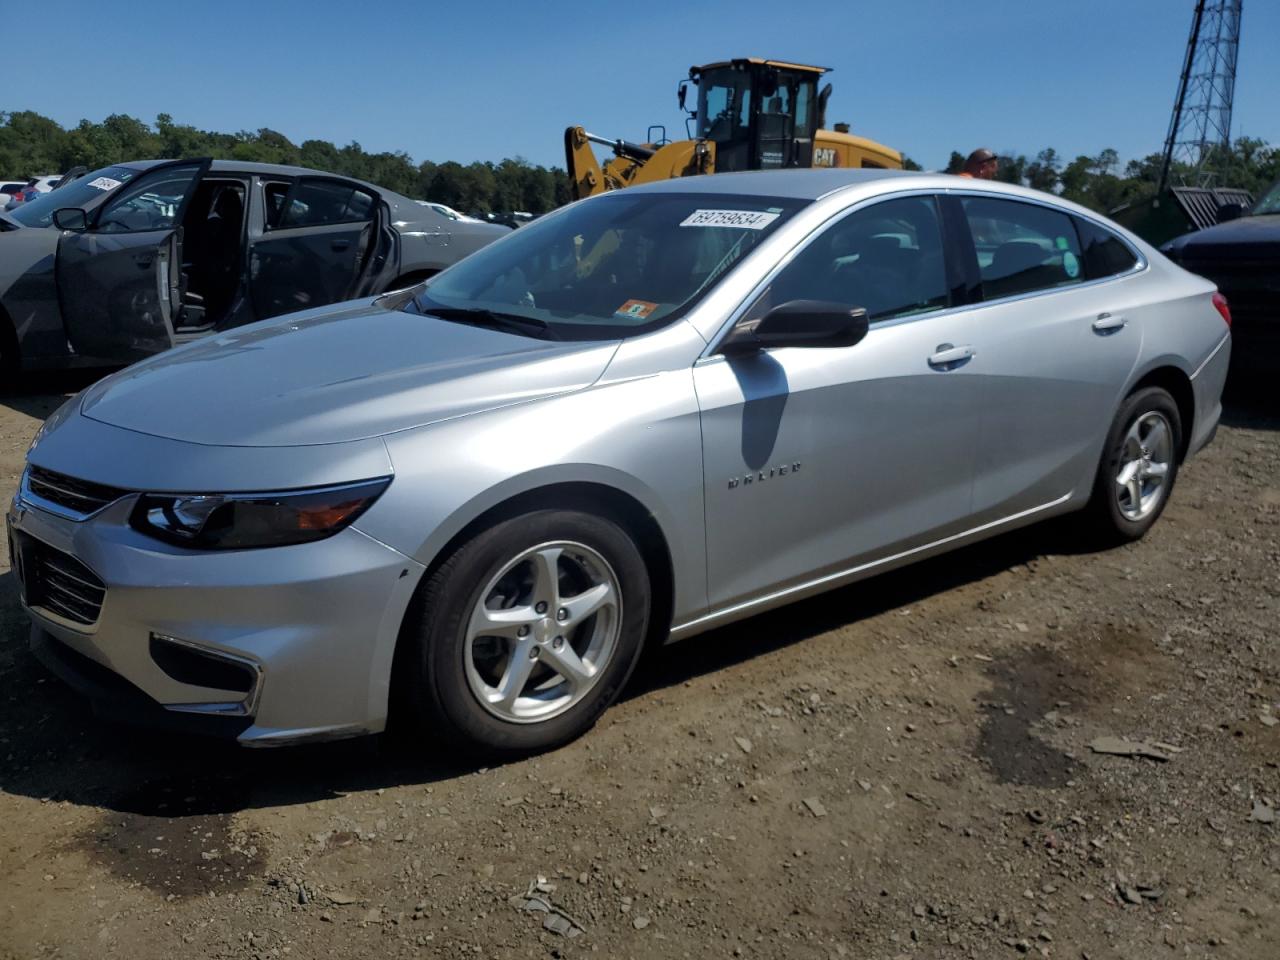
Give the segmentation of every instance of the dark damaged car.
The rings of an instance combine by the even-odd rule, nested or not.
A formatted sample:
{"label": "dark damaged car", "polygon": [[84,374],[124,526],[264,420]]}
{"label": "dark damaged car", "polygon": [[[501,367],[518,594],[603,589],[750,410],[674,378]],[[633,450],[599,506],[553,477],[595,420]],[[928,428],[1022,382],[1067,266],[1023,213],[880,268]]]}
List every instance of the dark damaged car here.
{"label": "dark damaged car", "polygon": [[297,167],[227,161],[133,161],[98,170],[0,217],[0,369],[120,365],[186,342],[269,317],[367,296],[417,283],[510,231],[504,226],[448,220],[430,206],[364,182]]}
{"label": "dark damaged car", "polygon": [[1280,371],[1280,182],[1276,182],[1249,210],[1231,210],[1237,217],[1209,228],[1175,238],[1161,248],[1164,253],[1184,268],[1214,282],[1229,302],[1233,321],[1232,368],[1242,373],[1251,374]]}

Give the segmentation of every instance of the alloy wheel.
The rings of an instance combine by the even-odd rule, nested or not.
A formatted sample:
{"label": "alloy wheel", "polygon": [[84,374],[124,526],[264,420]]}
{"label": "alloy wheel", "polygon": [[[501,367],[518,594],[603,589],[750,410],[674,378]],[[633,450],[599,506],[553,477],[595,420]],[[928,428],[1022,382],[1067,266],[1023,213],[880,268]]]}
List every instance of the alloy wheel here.
{"label": "alloy wheel", "polygon": [[560,715],[578,703],[597,682],[617,649],[622,621],[622,598],[618,578],[602,555],[586,545],[570,541],[554,541],[531,547],[505,563],[484,587],[467,623],[463,654],[468,685],[479,703],[491,714],[509,723],[536,723]]}
{"label": "alloy wheel", "polygon": [[1128,521],[1140,521],[1148,516],[1159,507],[1167,491],[1167,480],[1173,459],[1173,430],[1165,416],[1158,411],[1150,411],[1136,418],[1123,439],[1118,470],[1115,477],[1115,489],[1119,510]]}

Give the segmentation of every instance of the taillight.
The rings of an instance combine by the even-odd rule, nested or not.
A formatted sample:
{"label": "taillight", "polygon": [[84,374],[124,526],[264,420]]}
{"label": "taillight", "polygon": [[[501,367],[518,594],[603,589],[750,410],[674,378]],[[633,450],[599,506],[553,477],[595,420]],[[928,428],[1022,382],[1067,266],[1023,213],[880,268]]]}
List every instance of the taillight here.
{"label": "taillight", "polygon": [[1226,298],[1220,292],[1215,292],[1212,297],[1212,301],[1214,306],[1218,311],[1229,328],[1232,326],[1232,319],[1228,302]]}

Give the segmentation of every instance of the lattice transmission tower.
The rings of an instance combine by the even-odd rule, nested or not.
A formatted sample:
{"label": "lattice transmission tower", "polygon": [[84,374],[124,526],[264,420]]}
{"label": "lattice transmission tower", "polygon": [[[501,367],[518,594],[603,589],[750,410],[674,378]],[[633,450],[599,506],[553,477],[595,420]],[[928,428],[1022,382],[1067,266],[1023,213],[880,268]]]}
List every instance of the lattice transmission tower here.
{"label": "lattice transmission tower", "polygon": [[1164,150],[1160,182],[1161,192],[1169,185],[1173,163],[1183,164],[1193,172],[1183,178],[1194,186],[1212,186],[1215,172],[1208,167],[1208,161],[1220,147],[1230,148],[1230,132],[1243,0],[1197,0],[1185,58]]}

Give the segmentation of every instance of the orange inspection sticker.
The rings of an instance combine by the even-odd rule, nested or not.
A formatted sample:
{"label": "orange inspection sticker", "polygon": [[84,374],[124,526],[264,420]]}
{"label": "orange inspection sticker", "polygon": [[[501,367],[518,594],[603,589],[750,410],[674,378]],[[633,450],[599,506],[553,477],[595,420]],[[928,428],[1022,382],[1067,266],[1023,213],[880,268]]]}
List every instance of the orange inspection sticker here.
{"label": "orange inspection sticker", "polygon": [[656,303],[640,300],[632,299],[627,301],[615,311],[615,315],[624,316],[630,318],[645,319],[660,306]]}

